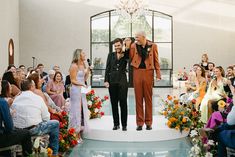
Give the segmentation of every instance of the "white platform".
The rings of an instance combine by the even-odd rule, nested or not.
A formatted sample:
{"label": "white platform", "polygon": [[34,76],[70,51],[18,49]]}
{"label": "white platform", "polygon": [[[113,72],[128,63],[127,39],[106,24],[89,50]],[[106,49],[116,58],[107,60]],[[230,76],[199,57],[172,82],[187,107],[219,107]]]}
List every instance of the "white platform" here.
{"label": "white platform", "polygon": [[183,138],[187,136],[189,132],[184,132],[180,133],[179,130],[171,129],[166,125],[167,120],[166,120],[164,116],[160,115],[155,115],[153,118],[153,126],[152,124],[153,129],[151,130],[146,130],[144,125],[142,131],[136,131],[136,119],[135,115],[129,115],[128,118],[127,131],[122,131],[122,129],[117,130],[113,131],[112,129],[113,125],[113,121],[112,116],[103,116],[103,117],[99,119],[100,118],[90,120],[89,123],[90,130],[89,132],[84,134],[84,138],[88,139],[106,141],[128,142],[142,142],[159,141],[172,140],[180,138]]}

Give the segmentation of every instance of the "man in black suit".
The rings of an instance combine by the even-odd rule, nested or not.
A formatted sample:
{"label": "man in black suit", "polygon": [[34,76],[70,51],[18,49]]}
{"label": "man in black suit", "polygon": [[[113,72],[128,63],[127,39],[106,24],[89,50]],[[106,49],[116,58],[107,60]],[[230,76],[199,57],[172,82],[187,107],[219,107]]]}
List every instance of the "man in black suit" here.
{"label": "man in black suit", "polygon": [[[113,41],[115,52],[113,52],[109,53],[106,64],[105,79],[104,84],[106,88],[109,88],[109,92],[111,101],[113,118],[114,125],[113,130],[117,130],[120,128],[119,117],[118,103],[120,103],[121,114],[121,118],[122,130],[125,131],[127,130],[127,97],[128,85],[126,73],[127,71],[126,69],[128,61],[129,55],[128,50],[124,51],[123,53],[123,40],[119,38],[118,38]],[[130,45],[131,41],[132,40],[127,40],[126,43],[126,49],[128,49]]]}

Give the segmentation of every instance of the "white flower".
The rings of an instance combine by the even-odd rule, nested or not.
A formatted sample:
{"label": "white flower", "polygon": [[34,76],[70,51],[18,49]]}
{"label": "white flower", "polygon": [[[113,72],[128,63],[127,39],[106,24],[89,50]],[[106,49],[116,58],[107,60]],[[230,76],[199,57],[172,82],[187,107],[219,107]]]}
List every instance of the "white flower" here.
{"label": "white flower", "polygon": [[212,140],[208,140],[207,144],[213,146],[214,145],[214,141]]}
{"label": "white flower", "polygon": [[213,154],[209,152],[208,151],[205,155],[205,157],[213,157]]}
{"label": "white flower", "polygon": [[95,108],[95,113],[99,112],[99,109]]}
{"label": "white flower", "polygon": [[92,105],[92,103],[93,102],[89,101],[88,100],[87,105]]}
{"label": "white flower", "polygon": [[190,133],[190,137],[193,137],[198,136],[198,132],[196,130],[192,130]]}

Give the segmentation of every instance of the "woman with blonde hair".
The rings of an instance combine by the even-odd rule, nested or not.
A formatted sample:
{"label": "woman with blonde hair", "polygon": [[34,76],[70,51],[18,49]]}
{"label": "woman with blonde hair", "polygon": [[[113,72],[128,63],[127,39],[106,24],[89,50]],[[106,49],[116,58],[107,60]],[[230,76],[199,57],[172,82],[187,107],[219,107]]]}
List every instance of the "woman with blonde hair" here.
{"label": "woman with blonde hair", "polygon": [[202,56],[201,64],[200,64],[205,70],[209,70],[208,65],[209,59],[207,54],[205,52]]}
{"label": "woman with blonde hair", "polygon": [[217,66],[214,71],[215,73],[215,77],[210,83],[207,91],[206,94],[202,100],[200,108],[201,112],[201,121],[205,123],[206,123],[208,119],[212,113],[212,106],[211,108],[212,103],[222,99],[226,99],[228,97],[225,92],[224,87],[227,83],[228,84],[230,85],[231,83],[228,79],[223,76],[225,76],[223,68],[221,66]]}
{"label": "woman with blonde hair", "polygon": [[81,92],[82,87],[86,87],[85,82],[87,79],[89,75],[90,70],[89,67],[87,69],[85,63],[86,57],[85,59],[85,54],[82,49],[76,49],[73,54],[72,64],[71,65],[69,71],[72,87],[71,85],[70,94],[70,104],[69,123],[69,127],[71,127],[75,128],[79,138],[78,143],[81,143],[82,141],[80,134],[82,130],[81,126],[83,123],[84,127],[84,132],[88,132],[88,128],[89,112],[87,106],[86,94]]}

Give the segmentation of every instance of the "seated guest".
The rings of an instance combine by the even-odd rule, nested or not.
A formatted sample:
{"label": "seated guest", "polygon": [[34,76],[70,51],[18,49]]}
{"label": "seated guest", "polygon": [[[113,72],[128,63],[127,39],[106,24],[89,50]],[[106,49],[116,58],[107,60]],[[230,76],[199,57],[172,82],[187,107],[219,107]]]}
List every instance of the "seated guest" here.
{"label": "seated guest", "polygon": [[20,69],[22,68],[17,68],[16,70],[16,74],[15,79],[17,83],[17,86],[20,87],[21,81],[22,81],[26,78],[26,74],[25,74],[24,70]]}
{"label": "seated guest", "polygon": [[50,70],[49,69],[48,74],[45,78],[44,81],[46,82],[43,83],[42,90],[44,92],[46,92],[46,87],[47,83],[53,80],[55,73],[55,71],[54,70]]}
{"label": "seated guest", "polygon": [[6,72],[3,74],[2,80],[4,80],[8,81],[11,85],[12,90],[11,93],[11,97],[14,97],[18,95],[21,91],[18,85],[17,84],[16,79],[14,77],[13,73],[10,71]]}
{"label": "seated guest", "polygon": [[[230,83],[226,86],[224,87],[228,95],[228,97],[232,98],[232,95],[235,91],[234,92],[235,84],[235,74],[233,72],[233,66],[229,66],[228,68],[227,66],[227,71],[226,78],[230,80]],[[231,85],[231,86],[228,85],[232,84]]]}
{"label": "seated guest", "polygon": [[230,66],[228,68],[227,66],[226,77],[226,78],[231,79],[235,78],[234,77],[233,68],[234,67]]}
{"label": "seated guest", "polygon": [[50,115],[48,111],[48,109],[43,100],[41,97],[33,93],[35,89],[35,85],[33,81],[27,79],[23,81],[22,81],[21,85],[22,93],[18,96],[17,96],[13,102],[12,106],[16,111],[16,115],[13,119],[14,124],[16,128],[26,129],[29,130],[32,135],[40,135],[49,134],[50,137],[49,142],[50,140],[49,146],[53,151],[53,156],[58,156],[59,142],[59,122],[56,120],[50,120]]}
{"label": "seated guest", "polygon": [[65,90],[64,85],[62,80],[62,76],[61,72],[56,72],[54,77],[53,80],[47,83],[46,91],[51,98],[55,103],[55,104],[61,108],[65,105],[65,100],[63,96],[63,94]]}
{"label": "seated guest", "polygon": [[46,71],[45,73],[44,70],[44,65],[40,63],[41,64],[38,64],[36,69],[38,69],[38,71],[42,78],[46,77],[47,75]]}
{"label": "seated guest", "polygon": [[[23,156],[29,156],[31,153],[32,155],[32,145],[30,132],[27,130],[18,129],[14,129],[13,124],[12,118],[10,113],[9,106],[6,100],[0,96],[0,148],[6,147],[18,144],[21,144],[22,146],[23,152]],[[2,152],[1,151],[0,156],[4,155],[5,156],[10,156],[10,152]],[[0,91],[2,91],[1,86],[0,84]],[[1,95],[3,94],[1,93],[0,93]]]}
{"label": "seated guest", "polygon": [[193,93],[196,89],[196,73],[194,71],[190,71],[188,75],[188,79],[186,83],[185,81],[186,93],[181,95],[180,98],[180,102],[184,104],[187,104],[190,100],[189,98],[192,96],[193,97],[192,95]]}
{"label": "seated guest", "polygon": [[196,71],[199,65],[200,66],[199,64],[194,64],[192,69],[196,74]]}
{"label": "seated guest", "polygon": [[60,70],[60,66],[56,65],[54,65],[52,69],[56,72],[61,72],[63,80],[65,80],[66,79],[66,75],[62,73],[61,68]]}
{"label": "seated guest", "polygon": [[214,77],[214,72],[215,64],[212,62],[208,62],[208,71],[206,73],[206,77],[208,84]]}
{"label": "seated guest", "polygon": [[233,105],[231,112],[230,111],[227,117],[227,123],[222,124],[224,125],[219,126],[219,128],[215,130],[215,134],[218,139],[218,157],[222,157],[227,156],[226,146],[227,147],[235,149],[235,108]]}
{"label": "seated guest", "polygon": [[34,73],[30,75],[29,75],[28,79],[32,81],[34,81],[36,89],[35,87],[35,90],[33,92],[43,98],[44,101],[48,108],[48,112],[49,111],[51,115],[50,118],[53,119],[60,121],[61,119],[60,113],[58,113],[62,111],[59,107],[54,104],[53,99],[52,101],[50,97],[49,97],[47,93],[43,93],[41,89],[41,87],[44,81],[41,77],[39,73]]}
{"label": "seated guest", "polygon": [[200,106],[201,102],[205,95],[206,91],[206,87],[207,83],[206,85],[205,71],[203,67],[199,66],[198,67],[196,71],[196,91],[193,93],[197,93],[197,95],[199,96],[195,97],[196,101],[195,108],[197,111],[199,108],[199,104]]}
{"label": "seated guest", "polygon": [[213,112],[206,125],[205,128],[215,129],[217,127],[221,124],[227,121],[226,120],[227,115],[225,111],[226,103],[222,100],[221,100],[217,102],[218,106],[218,109],[215,109],[215,112]]}
{"label": "seated guest", "polygon": [[7,68],[7,72],[10,71],[12,72],[14,77],[15,77],[16,73],[16,68],[14,64],[10,64]]}
{"label": "seated guest", "polygon": [[222,99],[227,97],[226,96],[224,89],[224,83],[228,82],[229,81],[225,78],[224,77],[224,71],[222,67],[221,66],[217,67],[216,67],[214,71],[215,73],[216,78],[213,79],[210,83],[207,91],[206,94],[202,100],[200,108],[201,114],[201,121],[205,124],[210,116],[210,113],[208,113],[212,111],[208,110],[208,106],[211,106],[211,104],[213,101],[217,101]]}

